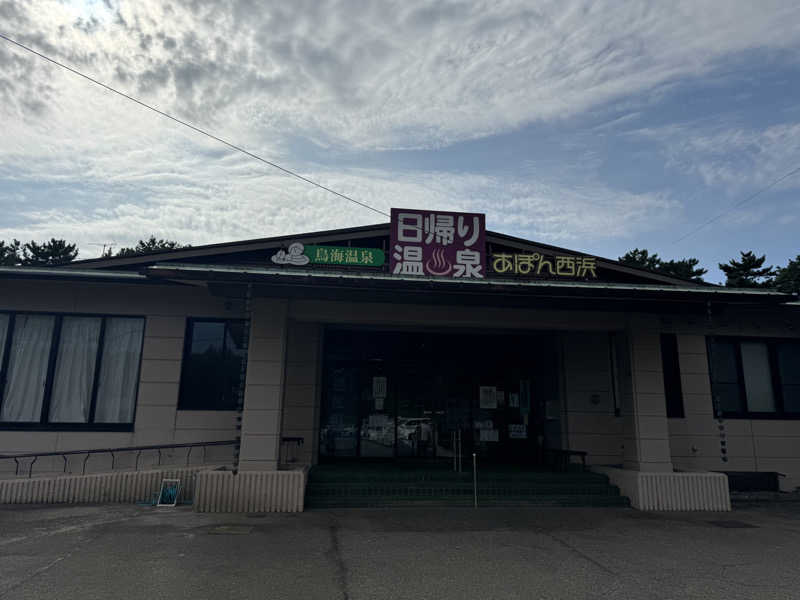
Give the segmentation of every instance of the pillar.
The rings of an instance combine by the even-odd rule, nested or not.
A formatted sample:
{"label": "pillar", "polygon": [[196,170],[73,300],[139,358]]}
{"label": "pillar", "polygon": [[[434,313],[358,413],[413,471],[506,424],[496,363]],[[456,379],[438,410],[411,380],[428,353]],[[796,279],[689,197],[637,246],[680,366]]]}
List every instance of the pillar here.
{"label": "pillar", "polygon": [[287,300],[254,298],[252,302],[252,314],[246,373],[244,403],[241,427],[241,443],[239,459],[239,470],[276,470],[278,466],[280,443],[285,371],[287,317]]}
{"label": "pillar", "polygon": [[622,385],[622,408],[624,439],[624,468],[642,471],[672,472],[673,468],[671,459],[660,345],[660,323],[656,316],[633,316],[629,318],[625,337],[627,341],[620,345],[623,351],[619,357]]}

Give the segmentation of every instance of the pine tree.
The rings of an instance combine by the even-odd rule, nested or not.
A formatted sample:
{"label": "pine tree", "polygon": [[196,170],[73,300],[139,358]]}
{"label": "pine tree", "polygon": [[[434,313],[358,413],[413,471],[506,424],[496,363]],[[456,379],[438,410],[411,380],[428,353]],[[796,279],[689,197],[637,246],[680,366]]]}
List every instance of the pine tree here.
{"label": "pine tree", "polygon": [[29,266],[52,266],[66,263],[74,261],[78,254],[77,244],[68,244],[65,240],[52,238],[51,240],[40,244],[34,241],[27,242],[22,248],[21,264]]}
{"label": "pine tree", "polygon": [[646,269],[656,273],[688,280],[700,283],[704,281],[702,277],[708,270],[698,267],[699,259],[695,258],[686,258],[675,260],[664,261],[656,253],[650,254],[648,250],[635,248],[619,258],[620,262],[627,265]]}
{"label": "pine tree", "polygon": [[786,267],[778,268],[774,281],[775,287],[779,290],[786,293],[800,293],[800,254],[794,259],[789,261]]}
{"label": "pine tree", "polygon": [[10,242],[0,241],[0,266],[16,266],[22,263],[21,248],[21,241],[15,239]]}
{"label": "pine tree", "polygon": [[[178,249],[191,247],[188,245],[184,245],[172,240],[158,239],[152,234],[147,240],[140,240],[135,247],[129,247],[121,248],[116,254],[117,257],[122,257],[133,256],[150,253]],[[110,250],[108,255],[110,257]]]}
{"label": "pine tree", "polygon": [[772,266],[764,267],[765,259],[765,254],[758,258],[752,251],[742,252],[740,250],[741,260],[731,259],[727,264],[723,263],[719,263],[719,268],[726,276],[725,286],[730,287],[755,288],[772,287],[774,280],[775,272]]}

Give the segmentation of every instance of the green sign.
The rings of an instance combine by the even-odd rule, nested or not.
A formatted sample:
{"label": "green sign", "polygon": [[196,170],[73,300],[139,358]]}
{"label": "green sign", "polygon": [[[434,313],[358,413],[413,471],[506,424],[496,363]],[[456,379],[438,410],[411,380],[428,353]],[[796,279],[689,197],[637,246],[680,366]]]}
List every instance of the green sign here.
{"label": "green sign", "polygon": [[344,265],[375,267],[383,266],[385,260],[384,252],[380,249],[374,248],[363,248],[336,246],[305,245],[303,254],[309,258],[309,262],[313,264]]}

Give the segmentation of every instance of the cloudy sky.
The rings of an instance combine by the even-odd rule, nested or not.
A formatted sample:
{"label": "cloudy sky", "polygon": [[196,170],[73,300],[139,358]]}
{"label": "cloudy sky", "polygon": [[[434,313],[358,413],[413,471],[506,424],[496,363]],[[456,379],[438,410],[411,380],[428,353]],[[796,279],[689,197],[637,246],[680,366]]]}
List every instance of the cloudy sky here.
{"label": "cloudy sky", "polygon": [[[800,173],[733,211],[729,208],[800,165],[800,5],[795,1],[584,2],[304,1],[92,1],[0,0],[0,32],[113,86],[387,213],[391,206],[486,212],[489,229],[615,258],[632,247],[646,247],[666,258],[697,256],[718,281],[716,264],[750,248],[781,265],[800,252]],[[103,244],[128,245],[151,234],[195,245],[381,222],[383,217],[275,171],[0,40],[0,239],[66,238],[79,244],[83,259],[99,255]],[[675,241],[722,211],[726,216],[684,240]]]}

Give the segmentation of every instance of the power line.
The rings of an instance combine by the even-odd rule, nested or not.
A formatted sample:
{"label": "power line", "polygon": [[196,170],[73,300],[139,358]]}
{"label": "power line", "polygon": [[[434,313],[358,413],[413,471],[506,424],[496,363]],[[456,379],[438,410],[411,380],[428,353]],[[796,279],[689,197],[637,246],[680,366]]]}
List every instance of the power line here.
{"label": "power line", "polygon": [[41,58],[114,93],[175,122],[193,130],[252,158],[323,190],[386,217],[390,217],[389,213],[383,211],[330,188],[259,156],[239,146],[165,112],[136,98],[118,90],[79,71],[39,52],[1,33],[0,38]]}
{"label": "power line", "polygon": [[698,227],[681,237],[671,242],[674,244],[679,242],[696,233],[705,227],[742,205],[754,199],[789,177],[800,172],[800,167],[798,167],[775,180],[767,186],[754,193],[698,226]]}

